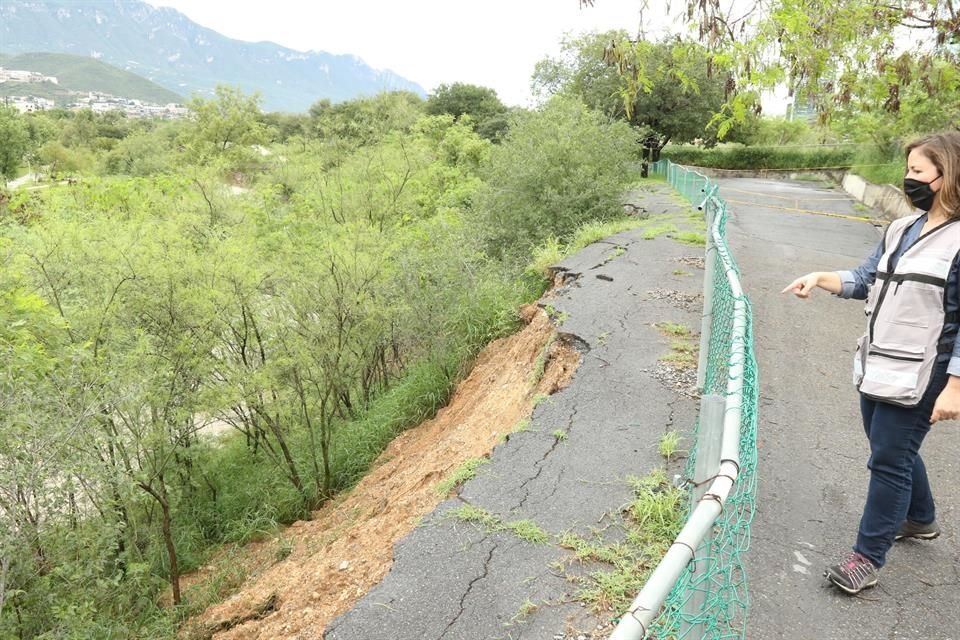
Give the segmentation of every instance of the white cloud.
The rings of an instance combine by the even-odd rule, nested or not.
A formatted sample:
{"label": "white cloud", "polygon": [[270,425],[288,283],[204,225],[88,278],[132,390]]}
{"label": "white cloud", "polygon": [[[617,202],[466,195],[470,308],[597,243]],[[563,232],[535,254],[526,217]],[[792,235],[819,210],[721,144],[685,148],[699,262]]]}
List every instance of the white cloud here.
{"label": "white cloud", "polygon": [[442,83],[467,82],[494,88],[505,103],[523,105],[529,102],[529,80],[537,61],[558,51],[563,34],[619,28],[635,33],[639,24],[640,0],[598,0],[593,8],[580,9],[578,0],[491,0],[468,3],[452,0],[411,0],[403,3],[390,0],[352,0],[348,2],[308,3],[298,0],[149,0],[153,5],[174,7],[198,23],[233,38],[250,41],[269,40],[289,48],[356,55],[375,68],[391,70],[431,90]]}

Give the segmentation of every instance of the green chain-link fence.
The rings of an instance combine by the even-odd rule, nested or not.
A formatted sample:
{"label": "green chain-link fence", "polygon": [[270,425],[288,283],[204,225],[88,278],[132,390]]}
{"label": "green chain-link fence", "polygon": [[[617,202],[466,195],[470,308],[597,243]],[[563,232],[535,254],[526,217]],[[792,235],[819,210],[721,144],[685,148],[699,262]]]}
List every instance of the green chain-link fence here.
{"label": "green chain-link fence", "polygon": [[[726,203],[717,195],[718,187],[703,175],[667,161],[652,164],[653,173],[666,176],[669,183],[694,205],[702,207],[708,220],[713,222],[716,259],[712,280],[712,295],[707,296],[711,330],[707,357],[701,361],[705,368],[701,373],[702,394],[725,397],[725,417],[739,413],[739,435],[732,433],[733,442],[739,441],[738,461],[727,465],[737,476],[725,499],[717,498],[723,509],[707,530],[706,540],[690,543],[678,541],[674,546],[685,552],[681,562],[689,558],[692,546],[697,546],[692,560],[686,565],[656,616],[656,600],[644,600],[643,591],[625,617],[634,617],[614,633],[615,638],[698,639],[745,638],[749,598],[743,557],[749,546],[756,488],[758,375],[753,349],[751,308],[739,285],[739,272],[727,246],[725,233]],[[697,452],[694,446],[687,464],[686,478],[694,478]],[[698,505],[691,502],[691,521],[694,507]],[[714,249],[708,242],[708,253]]]}

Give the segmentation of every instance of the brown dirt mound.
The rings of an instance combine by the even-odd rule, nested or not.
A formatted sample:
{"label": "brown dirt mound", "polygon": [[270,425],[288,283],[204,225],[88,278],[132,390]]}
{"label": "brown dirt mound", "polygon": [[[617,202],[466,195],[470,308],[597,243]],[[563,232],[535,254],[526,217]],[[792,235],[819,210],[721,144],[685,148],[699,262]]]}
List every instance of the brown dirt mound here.
{"label": "brown dirt mound", "polygon": [[[315,512],[313,520],[294,523],[274,541],[249,545],[229,560],[249,574],[237,593],[184,624],[181,638],[227,640],[320,640],[328,623],[350,608],[391,570],[393,545],[444,499],[435,487],[466,460],[488,455],[501,438],[531,413],[536,395],[551,394],[568,385],[580,361],[579,352],[554,339],[557,333],[544,312],[531,305],[521,310],[527,326],[516,335],[493,342],[481,353],[470,375],[459,385],[449,404],[434,418],[396,437],[381,455],[371,472],[347,495]],[[549,349],[542,377],[536,381],[544,350]],[[290,554],[277,562],[282,550]],[[209,568],[198,573],[210,575]]]}

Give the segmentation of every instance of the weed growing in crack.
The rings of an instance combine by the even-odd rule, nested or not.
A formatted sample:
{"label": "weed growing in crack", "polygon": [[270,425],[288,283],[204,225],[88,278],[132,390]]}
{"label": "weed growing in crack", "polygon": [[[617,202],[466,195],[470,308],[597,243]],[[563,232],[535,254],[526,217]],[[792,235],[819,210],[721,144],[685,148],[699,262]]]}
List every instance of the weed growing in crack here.
{"label": "weed growing in crack", "polygon": [[684,324],[666,321],[655,324],[655,327],[663,334],[668,336],[683,337],[688,337],[692,335],[692,330]]}
{"label": "weed growing in crack", "polygon": [[525,432],[531,432],[535,430],[530,427],[530,418],[524,418],[519,420],[510,432],[503,434],[501,439],[505,442],[509,440],[512,435]]}
{"label": "weed growing in crack", "polygon": [[474,478],[479,467],[490,462],[485,458],[472,458],[465,461],[445,479],[436,485],[436,491],[442,495],[448,495],[453,489]]}
{"label": "weed growing in crack", "polygon": [[540,606],[533,602],[528,598],[519,608],[516,614],[512,617],[510,622],[513,624],[523,622],[527,617],[538,609]]}
{"label": "weed growing in crack", "polygon": [[679,353],[692,354],[696,353],[697,349],[695,345],[691,344],[692,343],[676,340],[671,342],[671,349]]}
{"label": "weed growing in crack", "polygon": [[608,339],[609,335],[606,331],[597,336],[597,343],[602,346],[606,346]]}
{"label": "weed growing in crack", "polygon": [[637,536],[638,541],[659,541],[668,546],[672,543],[683,524],[682,516],[684,512],[684,492],[667,484],[660,485],[653,489],[645,489],[637,493],[629,509],[630,518],[636,526],[630,529],[627,536]]}
{"label": "weed growing in crack", "polygon": [[552,432],[553,437],[559,442],[565,441],[568,436],[568,432],[562,429],[558,429]]}
{"label": "weed growing in crack", "polygon": [[634,229],[643,225],[644,221],[631,217],[627,217],[606,222],[593,222],[583,225],[574,236],[569,245],[572,253],[598,241],[628,230]]}
{"label": "weed growing in crack", "polygon": [[663,335],[679,339],[671,340],[671,349],[669,353],[661,357],[659,361],[677,369],[688,369],[697,366],[698,346],[689,341],[692,336],[691,330],[684,325],[667,322],[663,322],[655,325]]}
{"label": "weed growing in crack", "polygon": [[491,532],[511,532],[522,540],[532,544],[546,544],[554,538],[545,530],[529,520],[521,520],[504,523],[500,518],[484,509],[465,504],[450,512],[452,516],[462,521],[472,523],[482,527]]}
{"label": "weed growing in crack", "polygon": [[625,479],[635,494],[654,490],[669,483],[665,468],[656,468],[643,477],[635,476],[629,476]]}
{"label": "weed growing in crack", "polygon": [[658,447],[659,454],[669,462],[680,452],[679,446],[681,441],[679,433],[675,430],[671,430],[666,432],[661,436]]}
{"label": "weed growing in crack", "polygon": [[697,366],[697,361],[693,354],[687,352],[671,351],[671,352],[661,357],[660,361],[677,368],[684,369]]}
{"label": "weed growing in crack", "polygon": [[706,246],[706,236],[702,233],[690,231],[681,231],[672,236],[678,241],[684,244],[695,246]]}
{"label": "weed growing in crack", "polygon": [[547,564],[548,568],[556,575],[566,575],[567,562],[562,559],[558,559],[552,561]]}
{"label": "weed growing in crack", "polygon": [[707,226],[705,217],[703,212],[695,209],[690,211],[686,218],[687,222],[692,226],[694,231],[705,235],[707,231]]}
{"label": "weed growing in crack", "polygon": [[651,240],[661,236],[672,234],[677,232],[678,230],[675,224],[669,223],[664,223],[646,228],[643,232],[641,236],[644,240]]}
{"label": "weed growing in crack", "polygon": [[624,538],[620,541],[606,544],[598,537],[592,540],[570,533],[562,535],[558,544],[573,551],[577,560],[584,562],[599,562],[610,566],[575,579],[581,583],[577,597],[597,612],[610,610],[623,611],[643,585],[656,564],[670,546],[682,527],[685,516],[684,492],[670,485],[664,470],[658,469],[643,478],[628,478],[634,497],[623,513]]}
{"label": "weed growing in crack", "polygon": [[606,255],[602,263],[605,265],[626,253],[627,249],[623,246],[618,245]]}
{"label": "weed growing in crack", "polygon": [[521,539],[532,544],[546,544],[552,540],[552,536],[545,530],[529,520],[520,520],[507,523],[503,525],[503,529],[508,530]]}
{"label": "weed growing in crack", "polygon": [[576,534],[567,532],[562,535],[558,543],[562,547],[567,548],[573,551],[577,560],[583,562],[594,561],[614,564],[622,554],[621,544],[604,544],[598,541],[592,542]]}
{"label": "weed growing in crack", "polygon": [[499,518],[488,511],[468,504],[464,504],[451,512],[452,516],[462,521],[476,524],[491,530],[496,530],[501,524]]}
{"label": "weed growing in crack", "polygon": [[692,275],[691,273],[683,270],[678,269],[671,272],[675,276],[688,276]]}
{"label": "weed growing in crack", "polygon": [[593,222],[585,224],[576,231],[569,243],[564,244],[560,239],[555,237],[547,238],[543,244],[534,250],[532,262],[525,268],[527,273],[540,276],[547,276],[551,267],[559,263],[565,258],[598,241],[628,230],[635,229],[643,226],[646,221],[631,217],[625,217],[605,222]]}

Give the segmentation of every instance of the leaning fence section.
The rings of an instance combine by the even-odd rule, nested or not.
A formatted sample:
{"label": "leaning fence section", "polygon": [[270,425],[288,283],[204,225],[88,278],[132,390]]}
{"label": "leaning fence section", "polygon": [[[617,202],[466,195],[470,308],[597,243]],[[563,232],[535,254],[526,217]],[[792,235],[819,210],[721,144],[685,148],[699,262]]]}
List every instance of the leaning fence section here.
{"label": "leaning fence section", "polygon": [[758,374],[753,348],[751,307],[741,288],[739,272],[726,240],[727,208],[716,187],[706,176],[667,161],[652,164],[652,173],[666,176],[669,183],[704,214],[709,227],[705,261],[704,314],[698,384],[702,394],[701,410],[685,474],[692,486],[689,520],[628,611],[624,612],[611,640],[670,639],[715,639],[744,638],[749,603],[743,557],[749,546],[756,489]]}

